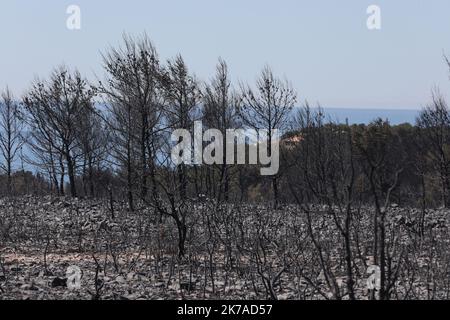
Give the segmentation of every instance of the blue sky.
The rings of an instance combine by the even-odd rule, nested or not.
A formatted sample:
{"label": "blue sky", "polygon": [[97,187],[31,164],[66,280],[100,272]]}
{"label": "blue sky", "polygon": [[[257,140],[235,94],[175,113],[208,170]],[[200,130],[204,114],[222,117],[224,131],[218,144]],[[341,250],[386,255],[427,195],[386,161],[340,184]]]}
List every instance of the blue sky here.
{"label": "blue sky", "polygon": [[[450,0],[344,0],[340,1],[332,0],[167,0],[163,1],[133,0],[123,1],[89,0],[54,1],[2,0],[0,7],[0,31],[2,43],[0,53],[0,87],[8,86],[20,97],[35,76],[47,76],[53,67],[62,63],[77,67],[90,79],[102,74],[100,53],[110,45],[118,45],[123,31],[136,34],[146,31],[157,46],[161,59],[165,60],[181,53],[191,68],[201,80],[207,80],[213,73],[219,55],[228,62],[233,79],[252,82],[265,63],[270,64],[276,73],[289,79],[298,91],[301,100],[307,99],[313,103],[318,102],[327,107],[410,109],[419,108],[429,101],[431,88],[438,85],[444,94],[450,91],[449,74],[442,57],[444,51],[450,55]],[[380,5],[382,15],[382,30],[370,32],[366,27],[366,8],[372,4]],[[80,5],[82,15],[82,28],[79,32],[66,29],[66,7],[72,4]]]}

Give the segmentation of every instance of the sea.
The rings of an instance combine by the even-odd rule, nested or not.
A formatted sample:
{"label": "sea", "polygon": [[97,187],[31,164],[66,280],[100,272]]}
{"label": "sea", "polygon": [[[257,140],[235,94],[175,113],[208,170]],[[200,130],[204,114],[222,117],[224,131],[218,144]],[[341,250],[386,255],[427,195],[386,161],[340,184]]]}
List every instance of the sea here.
{"label": "sea", "polygon": [[397,125],[407,123],[413,125],[416,123],[416,119],[420,113],[420,109],[380,109],[358,108],[335,108],[329,107],[327,108],[323,108],[326,117],[338,123],[346,123],[347,118],[350,125],[351,124],[367,124],[379,118],[383,120],[388,120],[391,125]]}

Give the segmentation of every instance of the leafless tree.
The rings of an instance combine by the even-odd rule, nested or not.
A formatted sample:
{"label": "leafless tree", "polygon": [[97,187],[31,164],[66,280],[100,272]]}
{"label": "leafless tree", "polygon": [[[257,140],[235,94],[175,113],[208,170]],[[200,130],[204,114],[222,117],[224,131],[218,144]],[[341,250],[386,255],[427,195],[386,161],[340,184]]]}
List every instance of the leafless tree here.
{"label": "leafless tree", "polygon": [[[163,81],[165,97],[164,113],[167,120],[167,126],[172,130],[181,129],[185,129],[192,133],[194,129],[194,121],[200,117],[198,110],[201,94],[198,83],[194,76],[190,74],[186,64],[180,55],[173,60],[169,60],[165,73]],[[185,200],[187,196],[188,180],[188,168],[184,163],[177,166],[179,185],[178,183],[180,198]]]}
{"label": "leafless tree", "polygon": [[[81,115],[80,121],[77,128],[78,152],[81,156],[81,174],[83,182],[83,187],[84,195],[87,196],[94,197],[96,193],[95,186],[95,172],[99,172],[103,169],[102,167],[108,159],[108,144],[110,135],[102,118],[99,114],[100,110],[95,110],[95,112],[87,112]],[[91,106],[91,110],[94,110],[95,106]]]}
{"label": "leafless tree", "polygon": [[441,190],[442,205],[447,208],[450,204],[450,197],[449,193],[450,183],[450,161],[447,149],[447,147],[450,142],[450,114],[448,106],[444,98],[437,89],[432,93],[433,102],[424,108],[417,119],[417,125],[422,136],[428,145],[429,155],[431,158],[434,169],[439,175]]}
{"label": "leafless tree", "polygon": [[8,88],[1,95],[2,100],[0,103],[0,152],[3,160],[0,164],[0,168],[7,174],[7,193],[12,195],[12,175],[14,163],[17,159],[18,153],[21,149],[24,143],[23,131],[24,125],[18,102],[14,100],[12,94]]}
{"label": "leafless tree", "polygon": [[[236,109],[238,102],[237,94],[233,91],[229,77],[228,66],[224,60],[219,59],[216,69],[215,77],[205,86],[203,98],[203,119],[205,124],[210,128],[219,129],[224,135],[227,129],[235,129],[238,125],[237,120]],[[224,158],[222,163],[219,168],[220,184],[218,196],[218,200],[229,201],[229,195],[231,168],[230,164],[226,164],[227,144],[223,144],[223,152]]]}
{"label": "leafless tree", "polygon": [[38,153],[42,151],[48,153],[44,159],[51,161],[51,166],[54,166],[55,161],[54,156],[59,158],[62,171],[66,165],[69,180],[71,196],[76,197],[77,193],[75,181],[78,154],[76,152],[78,145],[77,135],[82,116],[87,113],[92,111],[92,99],[94,95],[94,91],[88,86],[87,81],[83,79],[78,71],[71,72],[63,66],[53,71],[49,81],[37,80],[23,99],[25,108],[27,112],[27,124],[31,130],[31,146]]}
{"label": "leafless tree", "polygon": [[147,198],[149,178],[154,169],[154,156],[152,147],[160,117],[160,103],[158,99],[158,89],[160,81],[160,69],[157,52],[150,40],[145,34],[138,39],[125,34],[123,38],[124,46],[117,49],[111,48],[103,57],[106,74],[106,81],[99,83],[99,91],[104,95],[107,106],[110,110],[108,124],[114,132],[117,149],[115,157],[119,165],[125,168],[129,206],[132,211],[134,207],[134,179],[139,179],[139,197]]}
{"label": "leafless tree", "polygon": [[172,145],[170,138],[172,130],[183,129],[193,132],[194,122],[197,116],[197,110],[200,97],[200,91],[195,77],[191,75],[184,61],[181,56],[177,56],[174,60],[169,60],[161,81],[163,87],[164,101],[164,124],[162,144],[159,148],[160,154],[158,158],[158,169],[155,173],[155,177],[154,182],[156,186],[154,190],[151,204],[161,216],[161,221],[164,217],[168,217],[175,223],[178,234],[178,255],[181,259],[186,253],[186,249],[185,245],[188,233],[188,213],[192,211],[192,202],[189,198],[188,191],[189,180],[188,173],[188,169],[186,164],[181,164],[175,169],[171,160],[171,151]]}
{"label": "leafless tree", "polygon": [[[276,129],[281,130],[286,129],[288,122],[288,118],[297,100],[297,94],[291,85],[287,80],[280,80],[274,75],[270,67],[266,66],[262,71],[256,83],[256,89],[253,89],[247,85],[241,84],[241,102],[238,111],[241,118],[244,124],[256,130],[263,129],[268,130],[268,153],[272,154],[273,132]],[[278,182],[277,175],[272,177],[272,187],[275,207],[278,207]]]}
{"label": "leafless tree", "polygon": [[391,267],[388,268],[389,252],[387,249],[387,241],[386,224],[387,216],[391,206],[393,192],[398,188],[400,174],[404,171],[405,159],[405,155],[401,142],[392,133],[389,122],[378,119],[373,122],[362,132],[356,132],[354,141],[364,174],[367,179],[371,195],[375,209],[373,224],[374,231],[373,252],[374,264],[380,266],[381,274],[380,300],[389,299],[391,287],[394,281],[390,273]]}
{"label": "leafless tree", "polygon": [[341,126],[330,121],[326,122],[325,115],[322,109],[312,110],[306,102],[305,107],[299,110],[294,122],[299,141],[291,150],[293,166],[291,170],[299,175],[288,174],[289,185],[294,197],[305,213],[308,227],[308,232],[319,258],[319,262],[329,288],[336,298],[341,298],[342,296],[336,283],[336,277],[327,258],[330,254],[322,244],[324,236],[314,215],[316,210],[315,205],[321,205],[329,218],[327,224],[333,225],[338,238],[343,244],[343,253],[345,264],[347,291],[350,300],[355,300],[354,262],[352,233],[353,229],[353,217],[357,205],[355,197],[355,183],[358,173],[356,168],[351,129],[347,126]]}

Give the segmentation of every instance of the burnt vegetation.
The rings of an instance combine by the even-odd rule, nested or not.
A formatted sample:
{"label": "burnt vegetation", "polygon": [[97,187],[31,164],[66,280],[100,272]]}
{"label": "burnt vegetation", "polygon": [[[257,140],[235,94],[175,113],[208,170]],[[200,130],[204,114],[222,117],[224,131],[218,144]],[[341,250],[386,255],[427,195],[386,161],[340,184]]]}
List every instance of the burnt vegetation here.
{"label": "burnt vegetation", "polygon": [[[367,125],[348,125],[328,119],[320,107],[298,106],[299,100],[289,81],[280,79],[266,65],[254,85],[232,85],[226,62],[220,59],[212,78],[204,82],[197,79],[180,55],[163,63],[148,36],[134,37],[125,34],[121,48],[109,48],[103,55],[104,76],[90,83],[77,71],[64,66],[56,68],[47,79],[37,79],[23,97],[15,98],[7,88],[0,98],[0,298],[162,299],[250,299],[450,299],[449,221],[450,191],[450,111],[443,96],[436,91],[430,104],[423,109],[415,124],[391,125],[388,120],[378,119]],[[215,164],[173,166],[170,156],[172,131],[178,129],[193,131],[196,120],[202,120],[205,129],[283,129],[280,145],[280,170],[276,176],[260,176],[259,165]],[[82,288],[74,291],[67,290],[64,278],[68,265],[78,265],[83,271]],[[367,290],[368,268],[375,265],[380,268],[380,289]],[[225,144],[223,155],[230,146]]]}

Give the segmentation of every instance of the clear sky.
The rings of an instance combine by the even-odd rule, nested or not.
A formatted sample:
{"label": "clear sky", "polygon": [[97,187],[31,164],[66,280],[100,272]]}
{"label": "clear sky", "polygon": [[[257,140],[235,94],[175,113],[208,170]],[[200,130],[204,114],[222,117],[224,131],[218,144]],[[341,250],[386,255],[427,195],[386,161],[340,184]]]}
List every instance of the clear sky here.
{"label": "clear sky", "polygon": [[[121,1],[101,0],[38,0],[2,0],[0,7],[0,87],[8,86],[20,97],[35,76],[47,76],[52,68],[62,63],[78,67],[88,78],[93,79],[93,74],[102,75],[100,53],[110,45],[118,45],[123,31],[136,34],[146,31],[157,47],[162,61],[180,53],[199,78],[205,81],[212,75],[217,58],[221,55],[228,63],[234,80],[253,81],[264,64],[270,64],[276,73],[291,80],[302,98],[314,103],[318,101],[327,107],[372,108],[419,108],[429,101],[431,88],[438,85],[444,94],[450,91],[449,73],[443,61],[443,52],[450,54],[450,1],[446,0],[308,0],[166,0],[162,1],[136,0]],[[371,3],[381,7],[382,30],[369,31],[366,26],[366,9]],[[66,9],[73,3],[81,8],[81,31],[71,31],[66,28]]]}

